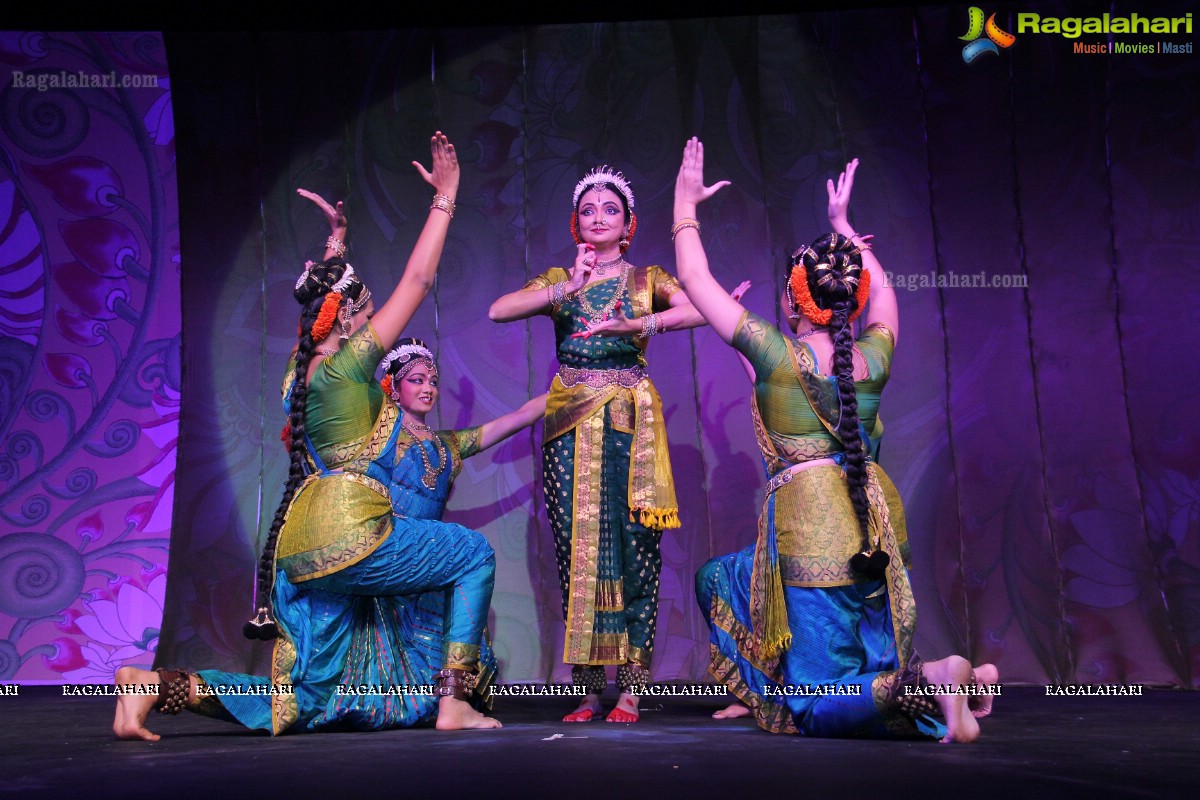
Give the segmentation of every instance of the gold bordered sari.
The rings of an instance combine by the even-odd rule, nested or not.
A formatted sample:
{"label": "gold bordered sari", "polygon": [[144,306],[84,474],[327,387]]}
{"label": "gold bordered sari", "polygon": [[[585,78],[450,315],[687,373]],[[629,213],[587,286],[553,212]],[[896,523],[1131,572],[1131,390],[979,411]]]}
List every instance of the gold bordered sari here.
{"label": "gold bordered sari", "polygon": [[[849,559],[867,546],[848,493],[836,431],[840,409],[835,382],[820,374],[810,348],[786,337],[758,316],[747,313],[738,324],[733,343],[755,368],[754,423],[769,480],[755,546],[708,562],[697,575],[697,597],[710,623],[710,672],[752,709],[760,726],[769,731],[824,736],[911,734],[916,731],[910,721],[886,710],[887,688],[911,656],[916,607],[905,566],[908,552],[902,505],[892,483],[877,463],[867,462],[871,534],[892,558],[883,580],[871,580],[850,570]],[[866,363],[868,378],[856,382],[860,423],[864,431],[878,431],[878,398],[888,378],[893,347],[891,334],[884,326],[872,326],[857,340],[855,358]],[[832,694],[795,694],[796,687],[835,686]],[[924,719],[919,725],[922,732],[939,736],[936,724]],[[796,466],[824,459],[833,460],[800,469]]]}
{"label": "gold bordered sari", "polygon": [[[560,370],[552,385],[544,424],[543,479],[551,525],[554,530],[567,628],[563,657],[565,663],[589,665],[636,663],[649,668],[657,613],[657,593],[661,562],[657,539],[662,530],[680,525],[661,402],[651,380],[644,375],[646,341],[632,337],[595,337],[573,340],[570,335],[585,330],[587,313],[579,297],[551,310]],[[676,280],[659,267],[630,268],[621,299],[621,313],[634,319],[666,308],[679,286]],[[620,286],[619,277],[587,285],[583,291],[594,308],[609,303]],[[526,284],[527,289],[544,288],[569,279],[566,270],[554,268]]]}
{"label": "gold bordered sari", "polygon": [[[483,631],[494,578],[494,553],[480,534],[440,519],[446,496],[463,458],[478,451],[478,429],[439,433],[440,446],[422,445],[439,472],[432,490],[420,483],[425,461],[409,435],[400,436],[396,405],[385,400],[373,374],[384,353],[369,323],[313,371],[305,414],[307,458],[311,473],[293,500],[280,535],[273,603],[280,631],[273,650],[270,678],[203,669],[199,674],[205,685],[223,693],[199,711],[274,733],[328,730],[374,730],[409,726],[436,715],[437,699],[432,693],[433,674],[443,666],[476,671],[476,704],[486,707],[497,664]],[[285,398],[293,381],[291,369],[284,385]]]}

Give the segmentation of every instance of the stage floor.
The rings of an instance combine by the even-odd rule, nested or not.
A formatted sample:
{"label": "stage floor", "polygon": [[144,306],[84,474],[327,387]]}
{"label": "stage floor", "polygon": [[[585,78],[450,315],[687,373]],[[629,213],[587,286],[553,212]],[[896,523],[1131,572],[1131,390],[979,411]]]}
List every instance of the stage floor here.
{"label": "stage floor", "polygon": [[750,720],[717,721],[709,718],[720,698],[662,698],[649,701],[638,724],[566,724],[556,721],[571,707],[570,698],[504,698],[494,713],[505,723],[503,730],[447,733],[425,728],[372,733],[315,734],[272,738],[188,713],[173,718],[152,715],[149,726],[164,737],[157,743],[115,741],[111,734],[112,698],[63,697],[60,687],[22,686],[18,697],[0,695],[0,796],[71,798],[333,798],[391,797],[484,798],[521,796],[617,800],[693,798],[818,798],[898,800],[904,798],[1004,798],[1008,800],[1195,797],[1200,785],[1200,693],[1149,689],[1140,697],[1047,697],[1043,688],[1004,686],[994,714],[983,721],[983,737],[973,745],[945,745],[920,741],[817,740],[766,734]]}

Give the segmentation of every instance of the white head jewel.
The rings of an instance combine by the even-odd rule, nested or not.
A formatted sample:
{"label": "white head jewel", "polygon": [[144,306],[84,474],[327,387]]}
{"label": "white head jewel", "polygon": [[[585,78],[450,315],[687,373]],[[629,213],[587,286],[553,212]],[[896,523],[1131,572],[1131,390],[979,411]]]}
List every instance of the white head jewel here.
{"label": "white head jewel", "polygon": [[[330,289],[331,292],[344,292],[351,284],[355,278],[355,271],[352,265],[346,261],[344,271],[342,276]],[[306,262],[304,270],[296,281],[295,288],[298,292],[311,275],[313,268],[317,266],[317,263],[310,260]]]}
{"label": "white head jewel", "polygon": [[296,281],[295,290],[298,292],[310,276],[312,269],[316,263],[310,260],[306,262],[304,270]]}
{"label": "white head jewel", "polygon": [[345,265],[345,270],[341,278],[331,287],[331,291],[340,293],[345,291],[351,284],[355,276],[355,271],[351,264],[347,262]]}
{"label": "white head jewel", "polygon": [[383,372],[387,374],[392,364],[399,361],[405,364],[396,375],[401,376],[406,373],[409,368],[419,360],[427,360],[436,372],[436,364],[432,352],[421,343],[409,343],[398,347],[389,352],[381,362]]}
{"label": "white head jewel", "polygon": [[634,194],[631,187],[626,179],[620,171],[612,171],[606,164],[595,168],[589,172],[576,184],[573,195],[572,204],[573,209],[578,207],[582,195],[588,188],[598,185],[606,185],[621,193],[625,200],[630,212],[632,212],[635,204]]}

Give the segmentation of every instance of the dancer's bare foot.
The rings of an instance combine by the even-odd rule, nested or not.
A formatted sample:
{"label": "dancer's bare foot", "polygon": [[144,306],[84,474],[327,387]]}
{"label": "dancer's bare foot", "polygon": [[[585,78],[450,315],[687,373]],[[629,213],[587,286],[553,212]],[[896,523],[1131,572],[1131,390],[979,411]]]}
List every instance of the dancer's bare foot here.
{"label": "dancer's bare foot", "polygon": [[435,728],[441,730],[493,729],[502,727],[501,722],[477,711],[466,702],[450,696],[442,696],[439,701],[439,708]]}
{"label": "dancer's bare foot", "polygon": [[627,723],[633,723],[639,721],[640,715],[638,706],[639,700],[638,696],[622,692],[615,707],[609,713],[606,718],[606,722]]}
{"label": "dancer's bare foot", "polygon": [[[145,728],[145,722],[157,699],[157,694],[141,694],[132,692],[118,695],[117,705],[113,725],[114,734],[120,739],[131,740],[157,741],[161,737]],[[159,673],[130,667],[122,667],[116,672],[115,682],[118,686],[131,684],[160,685]]]}
{"label": "dancer's bare foot", "polygon": [[749,716],[752,710],[747,706],[739,701],[731,704],[725,708],[717,711],[712,714],[713,719],[734,719]]}
{"label": "dancer's bare foot", "polygon": [[[969,710],[966,695],[954,693],[938,693],[933,697],[941,709],[946,720],[947,734],[941,741],[945,743],[957,742],[964,743],[974,741],[979,735],[979,724]],[[939,688],[955,689],[969,684],[972,676],[971,664],[960,656],[951,656],[937,661],[926,662],[924,666],[924,676],[930,685]]]}
{"label": "dancer's bare foot", "polygon": [[[977,718],[982,718],[987,716],[992,712],[994,696],[990,694],[969,695],[968,706],[973,716]],[[999,680],[998,669],[992,663],[987,663],[972,668],[976,681],[976,685],[980,687],[989,687],[998,684]]]}
{"label": "dancer's bare foot", "polygon": [[599,717],[602,714],[603,710],[599,694],[587,693],[584,697],[576,711],[570,713],[563,717],[563,722],[588,722]]}

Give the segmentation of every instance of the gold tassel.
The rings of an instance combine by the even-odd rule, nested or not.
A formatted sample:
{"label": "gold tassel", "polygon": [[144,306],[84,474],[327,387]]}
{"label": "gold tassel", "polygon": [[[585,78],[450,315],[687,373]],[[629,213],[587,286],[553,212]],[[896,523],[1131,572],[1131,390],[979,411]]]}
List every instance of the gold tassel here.
{"label": "gold tassel", "polygon": [[649,508],[631,509],[629,518],[631,522],[636,522],[648,528],[660,530],[679,528],[681,524],[677,509]]}
{"label": "gold tassel", "polygon": [[767,515],[770,497],[768,497],[759,518],[758,535],[754,556],[750,588],[750,610],[752,637],[748,644],[750,651],[761,664],[772,661],[790,646],[792,638],[788,621],[786,603],[779,565],[770,561],[768,544],[770,536]]}
{"label": "gold tassel", "polygon": [[771,565],[765,572],[765,595],[763,605],[764,626],[761,632],[756,632],[761,643],[760,659],[764,661],[772,660],[777,657],[790,646],[792,639],[786,609],[786,605],[780,573],[777,565]]}

